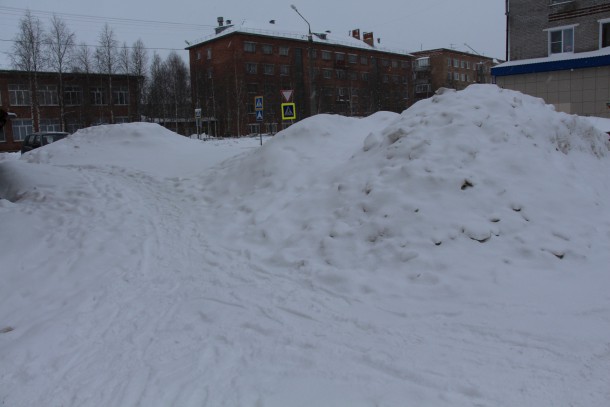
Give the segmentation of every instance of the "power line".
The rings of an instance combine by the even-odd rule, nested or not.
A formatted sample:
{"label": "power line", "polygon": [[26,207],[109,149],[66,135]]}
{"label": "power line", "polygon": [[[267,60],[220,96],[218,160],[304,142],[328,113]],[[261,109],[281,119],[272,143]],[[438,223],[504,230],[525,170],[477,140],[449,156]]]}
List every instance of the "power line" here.
{"label": "power line", "polygon": [[182,23],[166,21],[136,19],[116,17],[93,16],[89,15],[68,13],[50,12],[50,11],[26,9],[13,7],[0,6],[0,10],[15,15],[23,14],[29,10],[33,16],[38,16],[51,17],[54,15],[68,20],[72,19],[81,22],[110,22],[122,24],[127,24],[131,26],[135,24],[146,25],[153,25],[158,28],[161,23],[165,28],[186,29],[207,29],[215,26],[207,24],[200,24]]}
{"label": "power line", "polygon": [[[182,48],[172,48],[152,47],[148,47],[144,46],[143,49],[150,50],[154,50],[175,51],[184,51],[184,49]],[[82,47],[99,48],[100,46],[98,45],[84,44],[80,43],[82,44],[75,44],[75,46]],[[0,39],[0,42],[9,42],[13,43],[17,42],[16,40],[4,39]],[[131,49],[136,48],[133,46],[126,46],[126,48]],[[118,45],[117,48],[123,48],[123,45]]]}

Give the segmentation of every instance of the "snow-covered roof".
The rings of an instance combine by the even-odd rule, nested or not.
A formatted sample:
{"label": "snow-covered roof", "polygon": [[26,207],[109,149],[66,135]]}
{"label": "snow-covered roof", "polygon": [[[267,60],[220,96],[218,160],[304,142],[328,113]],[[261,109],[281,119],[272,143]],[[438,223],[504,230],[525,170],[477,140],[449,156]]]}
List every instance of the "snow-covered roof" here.
{"label": "snow-covered roof", "polygon": [[[207,42],[235,33],[240,33],[256,35],[268,37],[290,39],[300,41],[308,41],[308,32],[292,27],[283,27],[274,23],[260,23],[248,20],[241,20],[243,21],[224,26],[222,31],[197,39],[188,49],[200,44]],[[318,32],[312,31],[312,38],[314,43],[345,47],[403,55],[412,55],[405,50],[400,50],[377,46],[371,46],[363,41],[348,35],[338,35],[328,31]]]}

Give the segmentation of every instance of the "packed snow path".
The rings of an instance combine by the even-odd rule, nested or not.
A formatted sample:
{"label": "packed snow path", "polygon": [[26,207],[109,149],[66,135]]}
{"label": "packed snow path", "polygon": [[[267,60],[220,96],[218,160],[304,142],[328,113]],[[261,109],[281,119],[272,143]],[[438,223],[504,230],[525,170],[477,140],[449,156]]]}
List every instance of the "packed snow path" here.
{"label": "packed snow path", "polygon": [[556,113],[536,99],[491,87],[472,87],[467,91],[440,95],[401,114],[381,113],[363,120],[322,115],[298,124],[258,148],[258,140],[203,142],[182,139],[154,125],[137,124],[92,128],[18,159],[0,162],[0,202],[2,263],[0,298],[0,405],[15,406],[399,406],[600,406],[610,403],[610,287],[609,264],[610,220],[605,207],[610,197],[608,146],[602,136],[576,118]]}

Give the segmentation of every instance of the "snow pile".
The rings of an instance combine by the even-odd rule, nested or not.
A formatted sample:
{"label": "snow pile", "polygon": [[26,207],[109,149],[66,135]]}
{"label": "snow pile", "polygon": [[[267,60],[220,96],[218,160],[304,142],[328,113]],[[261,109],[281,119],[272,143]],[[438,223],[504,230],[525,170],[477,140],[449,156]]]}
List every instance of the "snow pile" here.
{"label": "snow pile", "polygon": [[480,406],[603,405],[610,403],[610,272],[610,217],[604,205],[610,201],[608,138],[583,119],[556,112],[537,99],[493,86],[472,86],[461,92],[446,91],[398,115],[384,112],[362,119],[323,115],[299,122],[258,147],[259,139],[201,141],[181,138],[155,125],[137,124],[93,127],[21,157],[0,162],[0,197],[0,235],[0,403],[12,406],[52,405],[75,406],[344,406]]}

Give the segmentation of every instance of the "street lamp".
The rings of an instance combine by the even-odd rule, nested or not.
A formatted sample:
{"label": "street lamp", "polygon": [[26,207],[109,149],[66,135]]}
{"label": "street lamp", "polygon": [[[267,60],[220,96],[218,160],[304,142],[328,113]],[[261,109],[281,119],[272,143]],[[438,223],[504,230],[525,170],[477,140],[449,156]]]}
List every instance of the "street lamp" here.
{"label": "street lamp", "polygon": [[307,23],[308,27],[308,43],[309,45],[308,49],[309,71],[309,86],[310,116],[317,114],[315,101],[314,86],[314,82],[313,55],[313,38],[310,24],[306,18],[300,13],[295,5],[291,3],[291,8]]}

